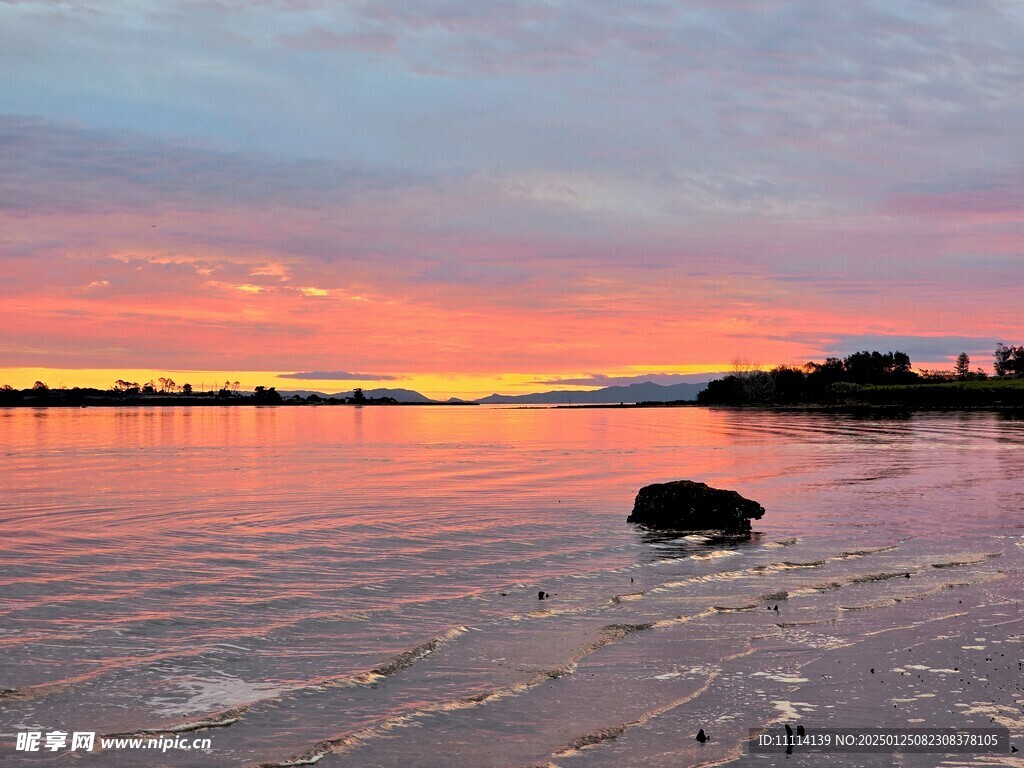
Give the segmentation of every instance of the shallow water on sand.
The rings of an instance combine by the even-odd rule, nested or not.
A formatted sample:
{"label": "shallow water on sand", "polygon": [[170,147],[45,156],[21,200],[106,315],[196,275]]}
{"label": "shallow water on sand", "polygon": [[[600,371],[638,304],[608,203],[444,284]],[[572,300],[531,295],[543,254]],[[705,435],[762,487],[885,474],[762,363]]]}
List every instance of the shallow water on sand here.
{"label": "shallow water on sand", "polygon": [[[14,752],[15,731],[175,732],[211,738],[210,751],[110,750],[83,758],[86,764],[113,766],[243,766],[318,763],[325,766],[593,766],[770,765],[786,759],[801,765],[1023,765],[1015,756],[749,755],[748,730],[787,722],[847,726],[1007,726],[1021,750],[1024,530],[1024,420],[996,412],[888,417],[698,409],[310,408],[0,409],[0,763],[43,766],[69,754]],[[638,486],[682,477],[737,490],[768,509],[750,541],[656,535],[624,523]],[[699,727],[713,737],[703,746],[692,739]]]}

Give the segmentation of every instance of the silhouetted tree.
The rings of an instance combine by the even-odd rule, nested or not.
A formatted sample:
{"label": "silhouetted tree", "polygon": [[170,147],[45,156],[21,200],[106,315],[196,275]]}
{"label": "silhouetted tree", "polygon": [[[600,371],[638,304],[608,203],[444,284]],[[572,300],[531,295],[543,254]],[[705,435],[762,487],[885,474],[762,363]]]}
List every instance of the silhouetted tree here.
{"label": "silhouetted tree", "polygon": [[774,381],[775,401],[787,403],[800,401],[803,396],[806,376],[800,369],[787,366],[779,366],[771,371],[771,376]]}
{"label": "silhouetted tree", "polygon": [[1024,375],[1024,346],[1015,346],[998,343],[994,353],[994,368],[996,376],[1019,376]]}
{"label": "silhouetted tree", "polygon": [[844,374],[842,380],[860,384],[872,384],[893,383],[911,370],[909,358],[905,353],[895,352],[886,353],[862,351],[852,354],[843,360],[843,368]]}
{"label": "silhouetted tree", "polygon": [[740,378],[733,374],[719,379],[712,380],[697,394],[697,401],[701,404],[741,404],[746,402],[746,391]]}
{"label": "silhouetted tree", "polygon": [[355,403],[365,403],[367,399],[362,388],[354,388],[352,399]]}
{"label": "silhouetted tree", "polygon": [[185,383],[182,387],[182,392],[186,395],[191,395],[193,392],[193,386],[189,383]]}
{"label": "silhouetted tree", "polygon": [[993,355],[994,359],[994,372],[996,376],[1003,376],[1007,374],[1009,358],[1010,358],[1010,348],[998,341]]}
{"label": "silhouetted tree", "polygon": [[771,401],[774,395],[774,381],[772,376],[763,371],[760,365],[745,359],[737,358],[733,360],[733,378],[738,381],[743,391],[743,401],[749,403],[761,403]]}
{"label": "silhouetted tree", "polygon": [[817,384],[822,385],[840,380],[843,375],[844,369],[843,360],[836,357],[828,357],[823,363],[809,362],[805,364],[804,369],[812,380]]}
{"label": "silhouetted tree", "polygon": [[46,392],[50,390],[47,384],[38,380],[33,384],[32,389],[39,392]]}
{"label": "silhouetted tree", "polygon": [[282,397],[274,387],[267,388],[264,386],[260,385],[255,387],[253,397],[256,402],[262,404],[274,404],[282,402]]}
{"label": "silhouetted tree", "polygon": [[970,359],[966,352],[962,352],[957,356],[954,371],[956,377],[962,381],[967,380],[970,376]]}
{"label": "silhouetted tree", "polygon": [[761,370],[761,366],[745,358],[737,358],[733,359],[732,363],[733,371],[733,375],[741,378]]}

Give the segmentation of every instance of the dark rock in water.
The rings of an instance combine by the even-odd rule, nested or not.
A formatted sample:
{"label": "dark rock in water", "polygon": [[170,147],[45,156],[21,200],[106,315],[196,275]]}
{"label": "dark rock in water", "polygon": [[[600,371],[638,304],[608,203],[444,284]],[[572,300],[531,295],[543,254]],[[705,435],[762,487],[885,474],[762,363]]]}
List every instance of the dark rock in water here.
{"label": "dark rock in water", "polygon": [[636,497],[633,510],[627,521],[655,528],[678,530],[720,530],[732,533],[749,533],[751,529],[750,519],[759,519],[764,515],[765,509],[756,502],[745,498],[735,491],[715,489],[703,483],[681,480],[666,483],[654,484],[641,488]]}
{"label": "dark rock in water", "polygon": [[695,738],[699,742],[703,744],[704,743],[709,740],[705,733],[703,729],[700,729],[698,733]]}
{"label": "dark rock in water", "polygon": [[538,592],[538,599],[540,600],[544,600],[550,597],[550,594],[547,593],[542,590]]}

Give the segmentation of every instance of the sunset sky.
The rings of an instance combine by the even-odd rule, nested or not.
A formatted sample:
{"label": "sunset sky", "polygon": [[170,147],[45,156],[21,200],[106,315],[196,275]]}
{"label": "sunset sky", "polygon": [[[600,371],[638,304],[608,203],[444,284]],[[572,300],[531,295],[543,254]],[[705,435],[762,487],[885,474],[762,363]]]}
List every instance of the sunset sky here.
{"label": "sunset sky", "polygon": [[678,0],[373,0],[341,2],[322,0],[0,0],[0,384],[109,385],[116,378],[170,375],[180,383],[230,380],[295,389],[406,387],[439,396],[534,391],[728,369],[736,357],[764,364],[795,363],[863,349],[904,349],[918,365],[947,368],[960,350],[989,370],[995,341],[1024,344],[1024,3],[1014,0]]}

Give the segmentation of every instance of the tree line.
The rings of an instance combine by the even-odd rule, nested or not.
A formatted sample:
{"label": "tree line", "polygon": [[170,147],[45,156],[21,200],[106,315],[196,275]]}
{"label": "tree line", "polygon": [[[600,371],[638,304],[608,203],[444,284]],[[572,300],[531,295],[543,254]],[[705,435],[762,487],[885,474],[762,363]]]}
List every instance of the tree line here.
{"label": "tree line", "polygon": [[179,385],[168,376],[142,383],[119,378],[107,389],[72,387],[52,388],[42,381],[36,381],[32,387],[19,390],[9,385],[0,385],[0,405],[93,405],[238,404],[272,405],[277,404],[305,404],[390,405],[399,402],[391,397],[368,397],[362,388],[356,388],[349,397],[321,396],[316,394],[283,396],[275,387],[256,386],[252,393],[241,392],[239,381],[225,381],[222,386],[215,384],[210,389],[203,383],[198,389],[189,383]]}
{"label": "tree line", "polygon": [[[971,369],[971,361],[966,352],[958,354],[953,370],[913,370],[910,356],[903,352],[860,351],[844,358],[830,357],[823,362],[809,362],[800,367],[781,365],[767,371],[754,366],[737,364],[732,374],[710,382],[697,398],[700,404],[785,404],[838,402],[870,387],[924,385],[988,380],[988,374],[981,368]],[[994,355],[994,371],[997,378],[1024,378],[1024,346],[1010,346],[998,343]]]}

